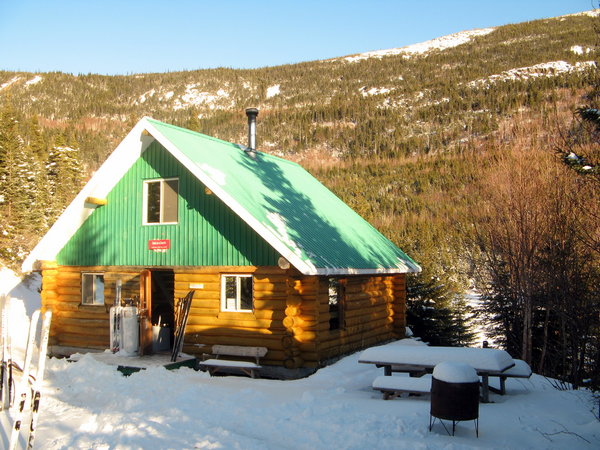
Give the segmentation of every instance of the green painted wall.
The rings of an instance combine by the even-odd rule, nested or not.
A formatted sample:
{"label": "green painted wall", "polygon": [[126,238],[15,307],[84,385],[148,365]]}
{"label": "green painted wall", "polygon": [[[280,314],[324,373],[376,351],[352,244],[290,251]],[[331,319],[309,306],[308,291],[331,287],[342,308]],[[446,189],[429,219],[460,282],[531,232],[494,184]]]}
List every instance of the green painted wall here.
{"label": "green painted wall", "polygon": [[[108,205],[98,207],[57,255],[57,262],[62,265],[116,265],[171,266],[276,265],[279,254],[215,196],[206,194],[203,185],[155,141],[143,154],[107,196]],[[179,177],[179,223],[175,225],[142,225],[143,193],[143,179]],[[148,241],[152,239],[169,239],[171,248],[164,253],[148,250]]]}

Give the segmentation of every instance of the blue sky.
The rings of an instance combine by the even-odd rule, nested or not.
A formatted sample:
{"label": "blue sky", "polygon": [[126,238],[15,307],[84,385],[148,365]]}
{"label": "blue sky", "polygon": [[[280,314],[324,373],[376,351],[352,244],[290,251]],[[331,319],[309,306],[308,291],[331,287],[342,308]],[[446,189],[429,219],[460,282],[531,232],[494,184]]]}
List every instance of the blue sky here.
{"label": "blue sky", "polygon": [[123,74],[188,70],[219,67],[252,68],[323,59],[367,51],[399,47],[464,30],[519,22],[589,10],[596,1],[592,0],[360,0],[307,0],[285,1],[255,0],[162,0],[0,0],[0,70],[23,71],[57,71],[75,73]]}

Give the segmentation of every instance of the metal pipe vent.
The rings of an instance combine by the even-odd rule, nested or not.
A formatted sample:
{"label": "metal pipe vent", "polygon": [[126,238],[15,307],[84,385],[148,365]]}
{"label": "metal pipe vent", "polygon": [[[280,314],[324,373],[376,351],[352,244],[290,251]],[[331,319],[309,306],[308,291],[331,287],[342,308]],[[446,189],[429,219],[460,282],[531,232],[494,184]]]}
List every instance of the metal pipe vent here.
{"label": "metal pipe vent", "polygon": [[246,114],[248,118],[248,149],[252,152],[256,150],[256,119],[258,115],[259,109],[252,107],[246,109]]}

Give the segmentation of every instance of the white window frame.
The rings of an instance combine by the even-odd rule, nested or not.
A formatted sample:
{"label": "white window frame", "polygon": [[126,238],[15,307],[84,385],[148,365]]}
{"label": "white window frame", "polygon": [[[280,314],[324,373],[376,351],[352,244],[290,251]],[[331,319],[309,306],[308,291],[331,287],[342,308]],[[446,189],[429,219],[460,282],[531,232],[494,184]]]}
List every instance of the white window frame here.
{"label": "white window frame", "polygon": [[[254,282],[252,274],[221,274],[221,312],[243,312],[252,313],[254,306]],[[242,278],[252,278],[252,309],[241,309],[241,284],[238,280]],[[232,277],[236,278],[236,293],[235,304],[232,309],[231,304],[228,305],[228,300],[226,296],[226,281],[228,277]]]}
{"label": "white window frame", "polygon": [[[177,221],[173,222],[169,222],[163,221],[164,207],[164,191],[166,182],[176,180],[178,181],[177,190],[177,203],[179,199],[180,184],[178,177],[172,177],[170,178],[162,178],[143,180],[143,208],[142,215],[143,213],[142,221],[143,225],[169,225],[178,224],[179,210],[179,205],[177,205]],[[148,185],[155,182],[160,182],[160,196],[161,200],[160,205],[160,222],[148,222]]]}
{"label": "white window frame", "polygon": [[[104,305],[105,301],[105,284],[104,273],[94,272],[81,272],[81,304],[84,305],[93,306]],[[86,276],[92,276],[91,284],[92,282],[92,295],[93,301],[92,303],[86,302],[85,297],[84,282]],[[101,294],[101,298],[98,298],[97,286],[96,281],[97,277],[102,277],[104,287]]]}

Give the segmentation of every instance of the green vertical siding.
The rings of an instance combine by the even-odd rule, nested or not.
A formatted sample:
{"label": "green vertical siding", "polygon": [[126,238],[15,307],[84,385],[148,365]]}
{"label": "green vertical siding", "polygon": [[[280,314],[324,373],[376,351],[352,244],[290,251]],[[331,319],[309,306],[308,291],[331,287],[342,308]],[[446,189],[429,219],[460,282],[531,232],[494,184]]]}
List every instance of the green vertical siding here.
{"label": "green vertical siding", "polygon": [[[206,194],[203,185],[168,152],[155,142],[145,152],[107,196],[107,205],[98,207],[57,255],[57,263],[64,265],[134,265],[149,266],[276,265],[278,253],[214,195]],[[175,225],[142,225],[143,193],[143,181],[149,179],[179,177],[179,223]],[[171,247],[165,254],[148,250],[148,242],[152,239],[170,239]]]}

